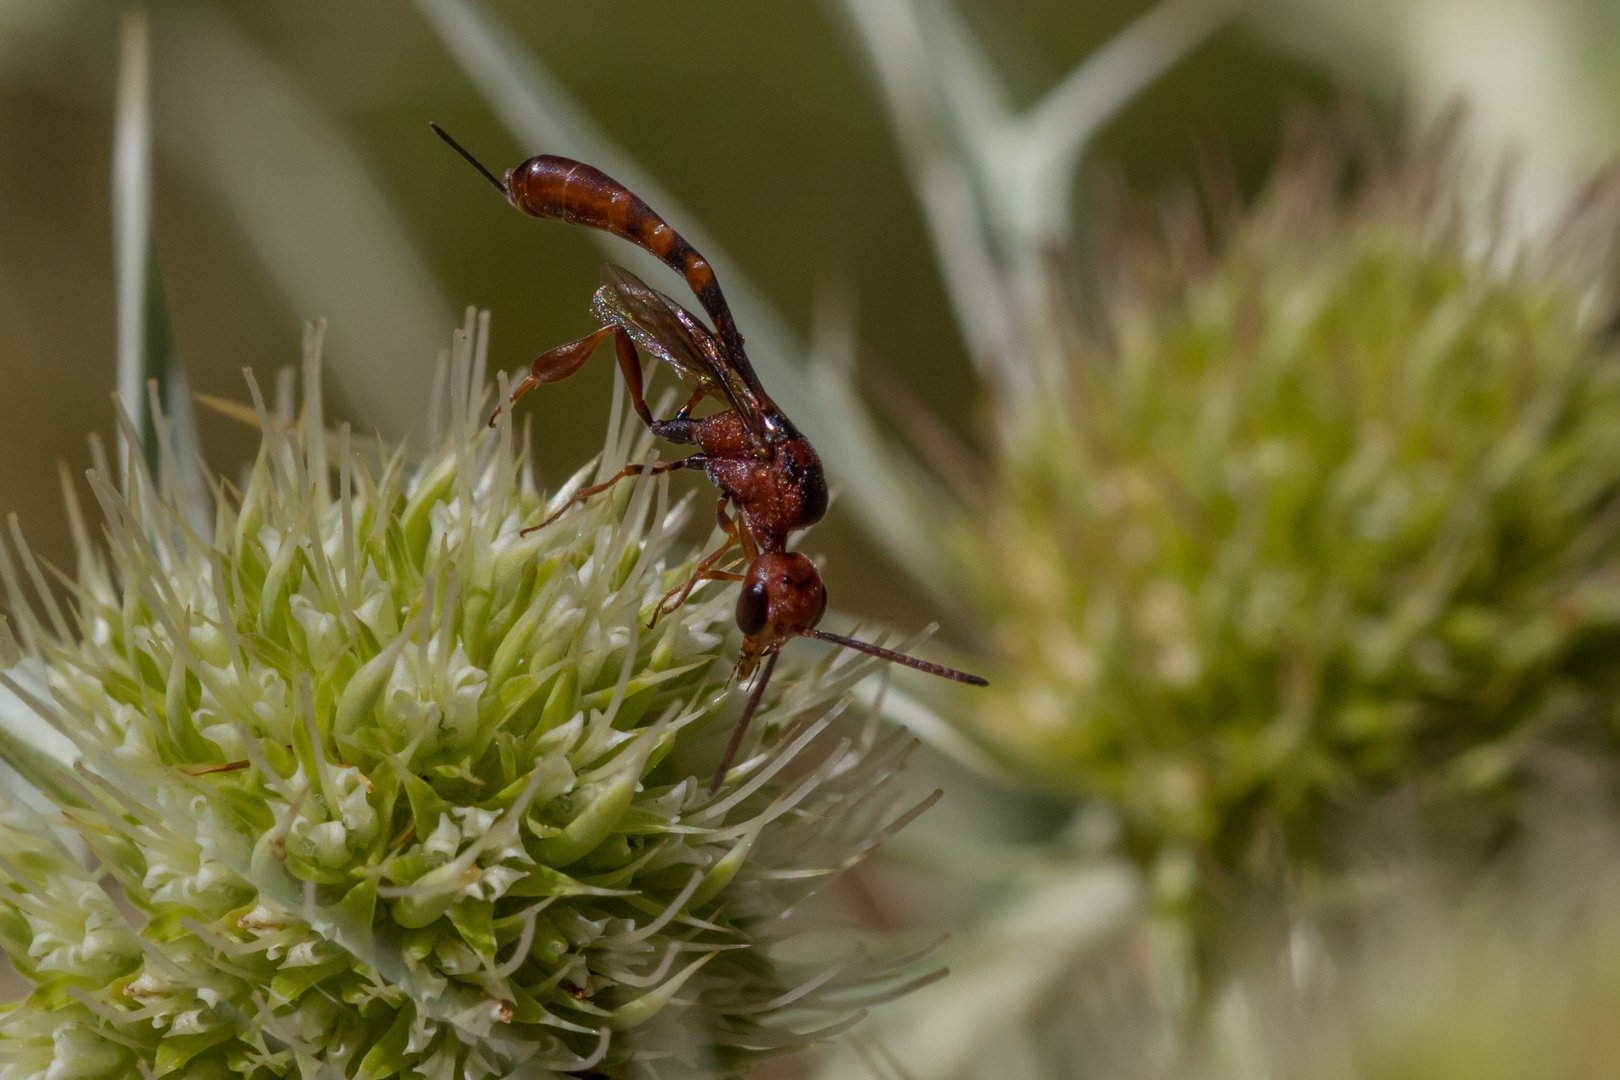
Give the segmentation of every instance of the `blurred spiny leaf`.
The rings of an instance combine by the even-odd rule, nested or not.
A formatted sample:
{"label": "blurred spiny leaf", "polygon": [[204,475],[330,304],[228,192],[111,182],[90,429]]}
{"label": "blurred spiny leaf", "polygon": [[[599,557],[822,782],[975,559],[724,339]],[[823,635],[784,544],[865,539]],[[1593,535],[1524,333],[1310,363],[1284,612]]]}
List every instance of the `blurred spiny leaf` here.
{"label": "blurred spiny leaf", "polygon": [[[113,170],[114,217],[117,276],[117,392],[122,408],[135,418],[139,442],[133,449],[154,473],[165,467],[160,455],[161,441],[145,399],[151,384],[174,428],[175,462],[183,486],[188,524],[195,530],[209,527],[209,495],[197,460],[200,451],[184,368],[177,353],[153,237],[149,22],[144,7],[132,6],[125,13],[122,30]],[[129,461],[121,455],[120,470],[127,491]]]}

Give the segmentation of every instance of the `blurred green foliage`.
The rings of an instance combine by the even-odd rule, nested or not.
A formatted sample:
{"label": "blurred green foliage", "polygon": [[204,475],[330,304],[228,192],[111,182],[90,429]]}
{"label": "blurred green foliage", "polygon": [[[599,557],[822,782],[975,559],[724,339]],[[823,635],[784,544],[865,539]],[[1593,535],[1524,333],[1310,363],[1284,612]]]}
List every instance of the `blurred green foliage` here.
{"label": "blurred green foliage", "polygon": [[1359,906],[1329,953],[1325,939],[1307,932],[1296,936],[1288,962],[1249,966],[1220,993],[1190,1066],[1174,1074],[1204,1080],[1248,1080],[1284,1076],[1308,1080],[1501,1080],[1531,1076],[1560,1080],[1612,1076],[1617,1043],[1612,1017],[1620,995],[1620,910],[1616,906],[1616,853],[1612,801],[1598,793],[1613,773],[1571,766],[1548,770],[1561,792],[1540,802],[1525,840],[1498,860],[1491,873],[1460,886],[1437,863],[1419,858],[1391,859],[1385,842],[1379,902]]}
{"label": "blurred green foliage", "polygon": [[[740,0],[677,5],[637,1],[608,11],[586,5],[506,0],[489,5],[606,129],[707,225],[802,332],[825,285],[853,287],[863,348],[908,379],[927,404],[963,432],[975,430],[977,394],[887,122],[834,15],[815,4],[765,8]],[[344,3],[152,2],[157,108],[156,244],[166,272],[179,348],[197,391],[233,397],[243,365],[265,374],[293,361],[301,322],[325,315],[333,329],[331,367],[376,386],[407,385],[426,395],[443,328],[413,348],[372,357],[346,352],[335,335],[349,327],[349,313],[290,302],[257,258],[223,196],[172,152],[197,138],[169,108],[177,21],[218,18],[347,139],[431,271],[450,311],[473,302],[496,313],[491,363],[511,369],[589,327],[588,300],[602,255],[581,231],[517,218],[425,130],[434,118],[498,167],[545,148],[513,144],[413,6],[372,0]],[[82,462],[84,429],[111,434],[112,304],[108,176],[118,8],[87,0],[23,0],[0,19],[0,197],[20,223],[0,236],[0,378],[19,391],[0,404],[0,422],[18,438],[0,473],[0,504],[19,510],[46,555],[65,562],[71,549],[52,477],[56,458]],[[1151,186],[1186,175],[1198,134],[1221,135],[1245,176],[1258,180],[1274,152],[1278,118],[1295,99],[1321,100],[1326,81],[1235,28],[1218,35],[1104,133],[1098,160],[1119,163],[1133,180]],[[968,8],[967,14],[1033,94],[1150,5],[1136,0],[1083,5],[1024,0]],[[573,470],[597,438],[612,375],[605,363],[547,391],[537,413],[536,459],[549,476]],[[915,623],[921,601],[837,514],[814,534],[837,596],[862,595],[864,612]],[[202,417],[205,449],[221,465],[251,456],[251,436],[225,421]],[[334,409],[364,431],[378,418],[342,377],[328,390]],[[297,132],[268,150],[282,159],[309,152]],[[339,250],[352,242],[338,231],[328,241]]]}

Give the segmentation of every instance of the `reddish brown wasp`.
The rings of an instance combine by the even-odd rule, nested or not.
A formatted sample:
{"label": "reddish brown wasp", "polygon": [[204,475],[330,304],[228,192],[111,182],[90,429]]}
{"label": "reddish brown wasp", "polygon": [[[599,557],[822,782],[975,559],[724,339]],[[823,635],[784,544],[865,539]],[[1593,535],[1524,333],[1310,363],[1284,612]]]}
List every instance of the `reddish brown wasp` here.
{"label": "reddish brown wasp", "polygon": [[[741,680],[760,672],[709,791],[714,793],[728,770],[770,678],[781,646],[793,636],[811,637],[960,682],[983,687],[985,679],[864,642],[814,629],[826,610],[826,594],[817,568],[804,554],[787,550],[788,535],[819,522],[827,510],[827,489],[821,465],[812,446],[766,393],[744,351],[742,339],[710,264],[635,194],[593,167],[564,157],[537,155],[498,178],[435,124],[430,127],[524,213],[607,231],[649,251],[683,277],[714,324],[713,334],[693,315],[619,266],[606,265],[591,310],[603,326],[581,339],[544,352],[511,393],[512,402],[537,385],[560,381],[577,372],[599,345],[611,337],[636,414],[656,436],[672,443],[699,446],[699,452],[677,461],[629,465],[607,481],[582,489],[537,528],[544,528],[578,502],[644,471],[702,470],[721,491],[716,518],[727,539],[701,559],[686,582],[666,595],[655,610],[654,620],[678,608],[702,580],[742,581],[735,618],[745,638],[735,670]],[[638,347],[696,385],[687,402],[669,419],[655,419],[645,401]],[[733,545],[740,545],[747,562],[745,574],[715,568]],[[723,410],[695,419],[691,412],[709,396],[719,401]]]}

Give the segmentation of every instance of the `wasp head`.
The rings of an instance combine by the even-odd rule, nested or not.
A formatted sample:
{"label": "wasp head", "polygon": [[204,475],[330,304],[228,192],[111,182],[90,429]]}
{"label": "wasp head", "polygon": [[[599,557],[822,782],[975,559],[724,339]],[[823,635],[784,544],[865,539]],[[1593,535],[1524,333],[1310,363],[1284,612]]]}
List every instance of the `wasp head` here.
{"label": "wasp head", "polygon": [[737,603],[737,623],[747,639],[744,648],[745,657],[756,657],[816,625],[826,610],[826,594],[818,571],[809,558],[798,552],[766,552],[755,559],[748,567]]}

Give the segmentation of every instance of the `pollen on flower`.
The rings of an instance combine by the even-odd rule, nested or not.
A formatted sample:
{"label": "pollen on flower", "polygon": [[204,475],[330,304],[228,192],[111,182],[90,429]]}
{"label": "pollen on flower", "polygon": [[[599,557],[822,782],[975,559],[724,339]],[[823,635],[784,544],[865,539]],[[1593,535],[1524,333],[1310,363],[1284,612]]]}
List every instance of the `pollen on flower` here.
{"label": "pollen on flower", "polygon": [[871,664],[829,661],[782,684],[756,719],[756,739],[713,798],[705,793],[718,743],[710,730],[737,715],[727,644],[733,599],[710,587],[649,630],[648,614],[700,554],[679,543],[688,504],[670,504],[664,480],[624,484],[527,537],[522,533],[587,479],[651,454],[651,442],[618,405],[601,456],[548,500],[540,495],[508,412],[485,428],[484,321],[470,316],[452,354],[438,448],[420,460],[326,428],[319,397],[319,332],[306,341],[303,407],[295,410],[290,376],[270,404],[248,383],[264,444],[240,488],[216,484],[209,527],[189,516],[169,446],[157,478],[132,459],[127,493],[100,471],[88,477],[105,522],[106,548],[94,546],[70,484],[79,565],[67,608],[53,598],[18,529],[0,564],[13,618],[0,635],[1,682],[70,749],[47,752],[5,725],[0,754],[55,805],[47,811],[0,791],[0,945],[34,990],[0,1017],[0,1077],[186,1075],[282,1076],[331,1069],[352,1077],[506,1075],[516,1068],[637,1076],[651,1062],[692,1075],[733,1075],[760,1058],[824,1039],[859,1018],[861,1005],[896,991],[906,967],[851,962],[830,979],[772,957],[784,913],[919,812],[885,791],[912,742],[844,719],[849,690]]}

